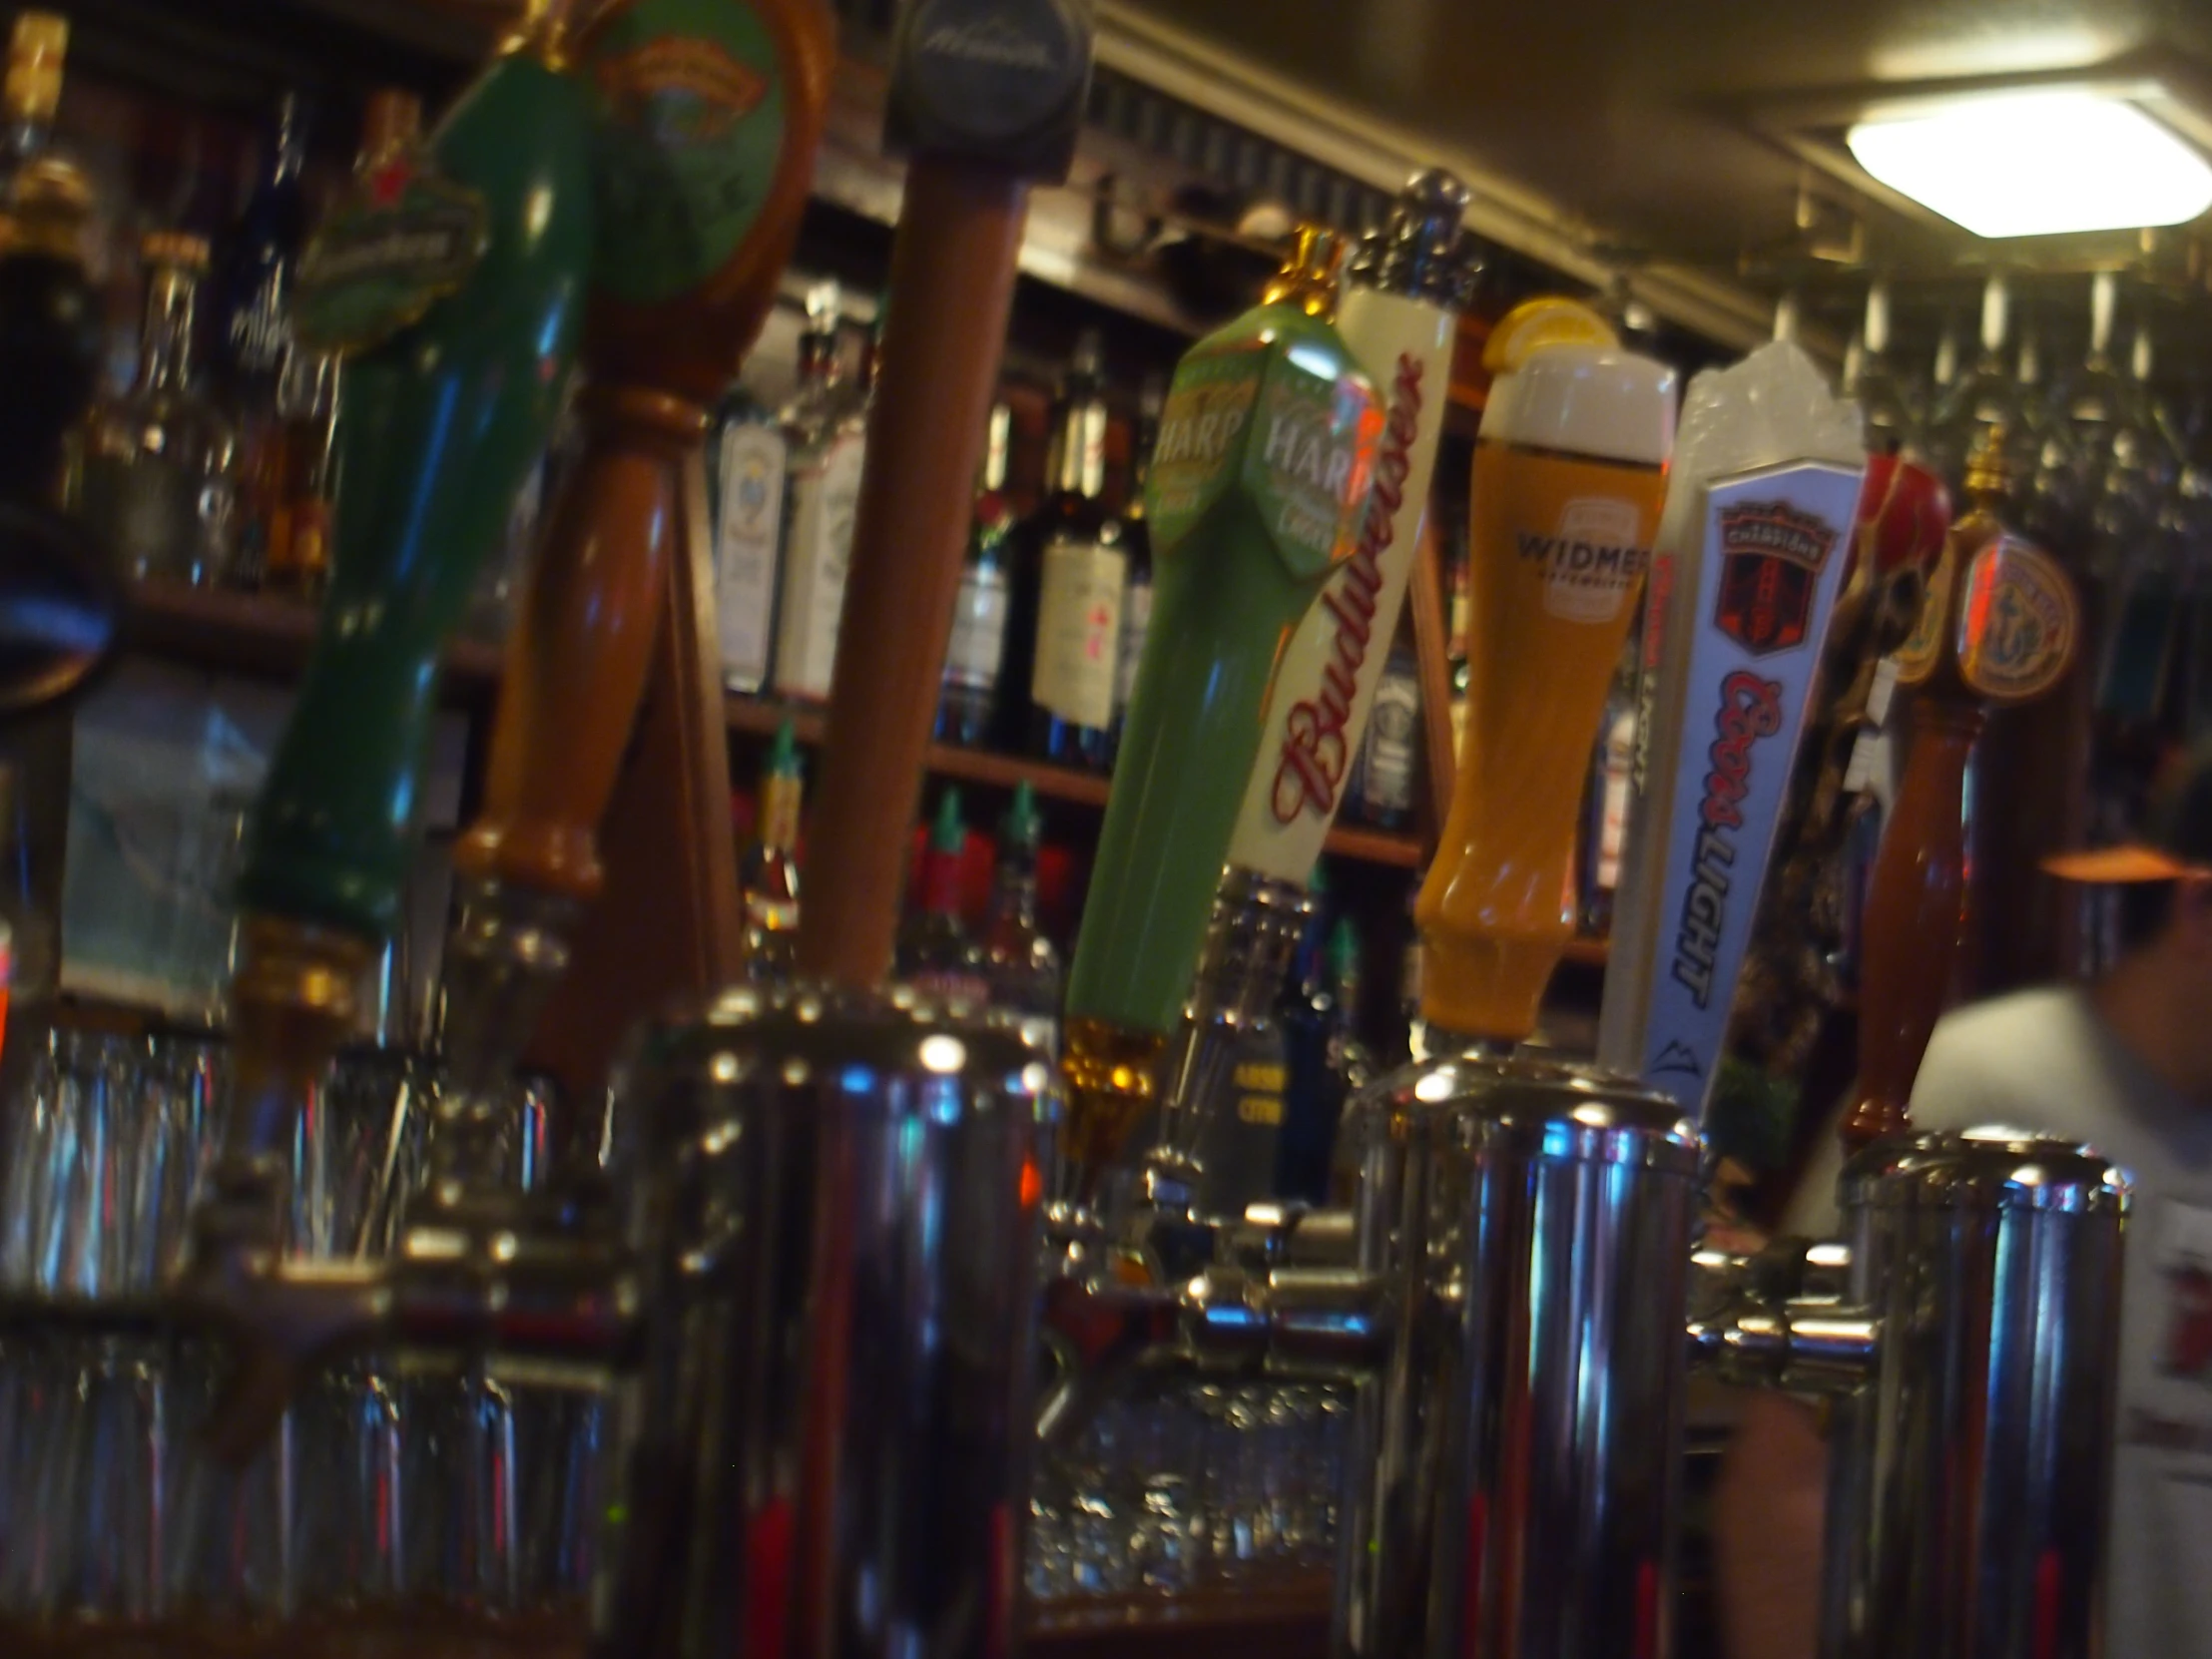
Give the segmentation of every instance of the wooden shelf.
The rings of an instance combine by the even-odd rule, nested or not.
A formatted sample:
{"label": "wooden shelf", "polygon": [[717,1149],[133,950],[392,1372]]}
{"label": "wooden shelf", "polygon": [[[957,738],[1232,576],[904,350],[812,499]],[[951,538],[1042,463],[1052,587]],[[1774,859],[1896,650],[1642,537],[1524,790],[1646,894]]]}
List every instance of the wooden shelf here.
{"label": "wooden shelf", "polygon": [[[197,587],[171,580],[149,580],[133,587],[122,630],[122,649],[205,670],[278,681],[296,680],[304,668],[316,627],[316,613],[304,604],[269,595]],[[466,705],[488,702],[500,678],[500,649],[478,641],[457,641],[446,657],[442,693],[447,702]]]}
{"label": "wooden shelf", "polygon": [[1168,1595],[1156,1592],[1048,1603],[1033,1609],[1024,1645],[1032,1653],[1062,1659],[1322,1659],[1329,1651],[1331,1597],[1329,1579],[1316,1576],[1286,1576],[1282,1582],[1223,1590],[1197,1590]]}
{"label": "wooden shelf", "polygon": [[[924,761],[929,775],[1007,791],[1026,781],[1040,798],[1103,811],[1111,782],[1101,775],[1023,758],[941,744],[931,744]],[[726,700],[729,728],[753,739],[771,736],[786,718],[792,719],[799,741],[813,747],[821,744],[827,720],[820,709],[790,706],[739,694],[730,694]],[[1330,835],[1326,850],[1333,856],[1410,870],[1421,863],[1421,844],[1414,835],[1340,826]]]}

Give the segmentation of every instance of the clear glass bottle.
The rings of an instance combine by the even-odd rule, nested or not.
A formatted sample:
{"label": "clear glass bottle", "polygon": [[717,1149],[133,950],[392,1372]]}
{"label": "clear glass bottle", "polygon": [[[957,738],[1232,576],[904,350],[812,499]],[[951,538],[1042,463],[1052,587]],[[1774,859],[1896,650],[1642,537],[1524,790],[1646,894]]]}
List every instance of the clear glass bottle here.
{"label": "clear glass bottle", "polygon": [[733,385],[717,408],[715,430],[708,449],[719,644],[724,681],[729,690],[758,694],[769,683],[789,458],[786,430],[776,415],[741,385]]}
{"label": "clear glass bottle", "polygon": [[307,231],[307,205],[303,178],[307,127],[303,103],[295,92],[280,96],[271,119],[265,167],[240,218],[223,242],[221,270],[215,286],[214,348],[216,380],[241,416],[273,414],[291,338],[291,276]]}
{"label": "clear glass bottle", "polygon": [[1350,808],[1361,821],[1382,829],[1400,830],[1409,827],[1413,819],[1422,744],[1421,717],[1417,661],[1408,643],[1394,643],[1378,686],[1369,725],[1359,756]]}
{"label": "clear glass bottle", "polygon": [[1002,695],[1004,745],[1064,765],[1104,770],[1108,767],[1128,563],[1118,522],[1103,507],[1108,416],[1099,336],[1088,329],[1080,338],[1062,382],[1048,455],[1045,499],[1017,530],[1015,576]]}
{"label": "clear glass bottle", "polygon": [[997,716],[1005,654],[1009,601],[1009,540],[1015,520],[1006,490],[1012,426],[1012,408],[1002,400],[994,404],[989,417],[985,453],[971,517],[970,532],[947,650],[936,730],[938,741],[973,747],[988,743]]}
{"label": "clear glass bottle", "polygon": [[800,870],[797,853],[803,790],[803,771],[794,724],[788,720],[779,727],[762,770],[755,834],[740,856],[739,880],[747,975],[757,979],[781,978],[790,972],[801,913]]}
{"label": "clear glass bottle", "polygon": [[134,577],[162,576],[209,585],[228,579],[236,552],[239,452],[236,428],[204,393],[194,356],[198,286],[210,257],[205,239],[177,232],[150,233],[141,244],[148,276],[139,378],[127,394],[97,406],[87,425],[76,507]]}
{"label": "clear glass bottle", "polygon": [[962,916],[961,881],[967,836],[958,790],[947,787],[940,797],[924,853],[918,905],[911,907],[901,925],[896,948],[897,973],[902,980],[936,996],[981,1003],[990,995]]}
{"label": "clear glass bottle", "polygon": [[1125,714],[1135,686],[1152,613],[1153,577],[1150,539],[1145,510],[1145,490],[1165,399],[1165,382],[1158,374],[1148,374],[1141,387],[1138,419],[1133,440],[1133,471],[1128,502],[1121,516],[1121,544],[1127,560],[1115,688],[1112,745],[1117,747]]}
{"label": "clear glass bottle", "polygon": [[780,415],[787,443],[788,467],[773,684],[779,696],[806,701],[823,701],[830,693],[863,461],[868,388],[865,378],[844,375],[838,353],[839,293],[835,282],[815,284],[807,298],[808,321],[801,343],[800,384]]}
{"label": "clear glass bottle", "polygon": [[974,960],[992,1005],[1015,1013],[1029,1031],[1056,1054],[1058,1023],[1064,987],[1060,951],[1038,922],[1038,861],[1042,828],[1032,785],[1023,780],[1016,785],[1010,806],[999,827],[992,890],[984,925],[974,950]]}

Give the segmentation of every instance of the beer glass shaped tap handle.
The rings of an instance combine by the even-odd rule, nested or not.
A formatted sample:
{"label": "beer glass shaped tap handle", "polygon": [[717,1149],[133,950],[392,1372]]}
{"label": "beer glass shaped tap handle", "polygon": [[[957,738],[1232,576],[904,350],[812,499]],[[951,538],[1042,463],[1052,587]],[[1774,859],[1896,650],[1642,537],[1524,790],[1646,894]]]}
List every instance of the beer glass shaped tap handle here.
{"label": "beer glass shaped tap handle", "polygon": [[708,408],[722,395],[773,302],[810,188],[833,59],[830,20],[817,0],[639,0],[600,9],[575,46],[576,72],[597,90],[594,155],[599,221],[583,354],[591,385],[580,406],[586,450],[558,491],[511,649],[481,815],[455,852],[463,883],[460,928],[449,955],[447,1048],[464,1091],[505,1075],[530,1037],[545,997],[564,969],[578,907],[596,896],[603,876],[594,841],[646,684],[673,552],[689,519],[684,477],[704,438]]}
{"label": "beer glass shaped tap handle", "polygon": [[1496,377],[1474,459],[1469,566],[1475,622],[1466,723],[1449,814],[1415,911],[1424,951],[1423,1019],[1456,1037],[1511,1043],[1529,1036],[1547,982],[1572,933],[1562,907],[1586,758],[1635,608],[1661,509],[1674,434],[1675,379],[1665,365],[1622,349],[1603,319],[1574,301],[1531,299],[1500,321],[1483,357]]}
{"label": "beer glass shaped tap handle", "polygon": [[437,657],[463,617],[481,560],[504,536],[515,494],[553,429],[582,319],[593,227],[587,90],[566,70],[567,0],[538,0],[501,54],[428,139],[387,149],[317,234],[302,260],[295,322],[307,346],[344,351],[335,570],[298,700],[253,817],[239,888],[246,938],[234,997],[249,1137],[280,1134],[290,1086],[310,1080],[350,1029],[352,976],[396,920],[412,849],[417,780],[434,713]]}
{"label": "beer glass shaped tap handle", "polygon": [[2007,531],[1998,512],[2007,484],[2002,427],[1991,427],[1969,465],[1965,485],[1973,509],[1953,526],[1929,587],[1920,622],[1899,655],[1899,685],[1915,689],[1907,770],[1874,867],[1865,918],[1858,1092],[1839,1134],[1854,1149],[1906,1129],[1912,1086],[1946,998],[1959,940],[1966,881],[1963,788],[1965,769],[1989,708],[2031,701],[2057,685],[2072,659],[2079,624],[2071,585],[2053,559]]}

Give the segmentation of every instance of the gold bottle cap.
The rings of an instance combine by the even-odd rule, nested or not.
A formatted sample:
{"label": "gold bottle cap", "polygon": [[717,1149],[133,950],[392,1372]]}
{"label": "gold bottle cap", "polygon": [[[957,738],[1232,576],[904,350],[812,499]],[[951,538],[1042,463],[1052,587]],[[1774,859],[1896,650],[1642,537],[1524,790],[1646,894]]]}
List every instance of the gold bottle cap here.
{"label": "gold bottle cap", "polygon": [[1269,280],[1262,294],[1263,303],[1288,303],[1319,319],[1330,320],[1335,317],[1339,296],[1339,276],[1350,247],[1346,238],[1326,227],[1302,223],[1297,230],[1292,254],[1277,275]]}
{"label": "gold bottle cap", "polygon": [[2007,449],[2010,434],[2002,424],[1993,424],[1987,428],[1967,461],[1964,480],[1966,493],[1972,500],[1987,496],[2001,497],[2010,491],[2013,481],[2010,460]]}
{"label": "gold bottle cap", "polygon": [[521,16],[496,48],[501,55],[530,55],[557,72],[568,68],[570,42],[577,32],[572,26],[572,17],[580,8],[575,0],[525,0]]}
{"label": "gold bottle cap", "polygon": [[10,119],[43,122],[51,120],[59,104],[69,32],[68,19],[48,12],[28,11],[17,14],[10,45],[3,93]]}
{"label": "gold bottle cap", "polygon": [[0,249],[38,253],[84,263],[86,258],[84,236],[92,215],[95,194],[81,170],[66,159],[49,156],[31,162],[19,173],[11,184],[4,217],[0,217]]}
{"label": "gold bottle cap", "polygon": [[173,231],[162,231],[145,234],[141,243],[141,256],[145,265],[181,268],[197,273],[206,271],[210,258],[210,245],[205,237],[189,233]]}
{"label": "gold bottle cap", "polygon": [[414,141],[420,135],[424,107],[419,97],[403,89],[383,88],[370,94],[365,107],[358,153],[359,165],[364,168],[374,166],[393,151]]}

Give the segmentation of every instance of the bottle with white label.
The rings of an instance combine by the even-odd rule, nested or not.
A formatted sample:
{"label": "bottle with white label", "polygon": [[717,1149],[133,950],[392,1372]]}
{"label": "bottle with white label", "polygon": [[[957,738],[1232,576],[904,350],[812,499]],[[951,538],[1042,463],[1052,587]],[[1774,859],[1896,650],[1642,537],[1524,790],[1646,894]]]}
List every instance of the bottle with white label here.
{"label": "bottle with white label", "polygon": [[1121,518],[1122,542],[1128,562],[1123,604],[1114,702],[1113,747],[1118,750],[1121,728],[1138,673],[1153,607],[1153,574],[1144,493],[1165,395],[1165,381],[1154,373],[1143,381],[1133,450],[1134,470],[1128,501]]}
{"label": "bottle with white label", "polygon": [[781,698],[810,701],[826,700],[830,691],[863,462],[867,395],[866,375],[850,379],[842,373],[837,348],[839,296],[834,282],[818,283],[808,294],[808,326],[802,337],[800,386],[780,416],[788,448],[785,519],[773,664],[773,688]]}
{"label": "bottle with white label", "polygon": [[1640,644],[1633,626],[1608,698],[1595,744],[1590,777],[1586,791],[1578,872],[1577,925],[1583,934],[1603,937],[1610,929],[1614,896],[1618,891],[1630,799],[1637,724]]}
{"label": "bottle with white label", "polygon": [[1004,745],[1064,765],[1103,771],[1109,766],[1128,564],[1121,523],[1102,507],[1108,422],[1098,335],[1084,332],[1064,377],[1048,454],[1045,500],[1018,530],[1002,698],[1001,734]]}
{"label": "bottle with white label", "polygon": [[1391,830],[1408,827],[1412,821],[1421,731],[1417,661],[1412,651],[1401,642],[1391,649],[1377,688],[1358,768],[1357,814],[1364,823]]}
{"label": "bottle with white label", "polygon": [[715,434],[708,448],[717,619],[722,670],[728,688],[751,695],[768,686],[775,632],[778,573],[789,454],[786,432],[778,417],[739,386],[734,386],[717,410]]}
{"label": "bottle with white label", "polygon": [[1013,526],[1013,510],[1005,492],[1012,420],[1010,406],[1001,400],[991,409],[984,457],[972,514],[969,539],[948,642],[935,735],[938,741],[973,747],[987,744],[997,715],[1006,638],[1009,595],[1009,539]]}

